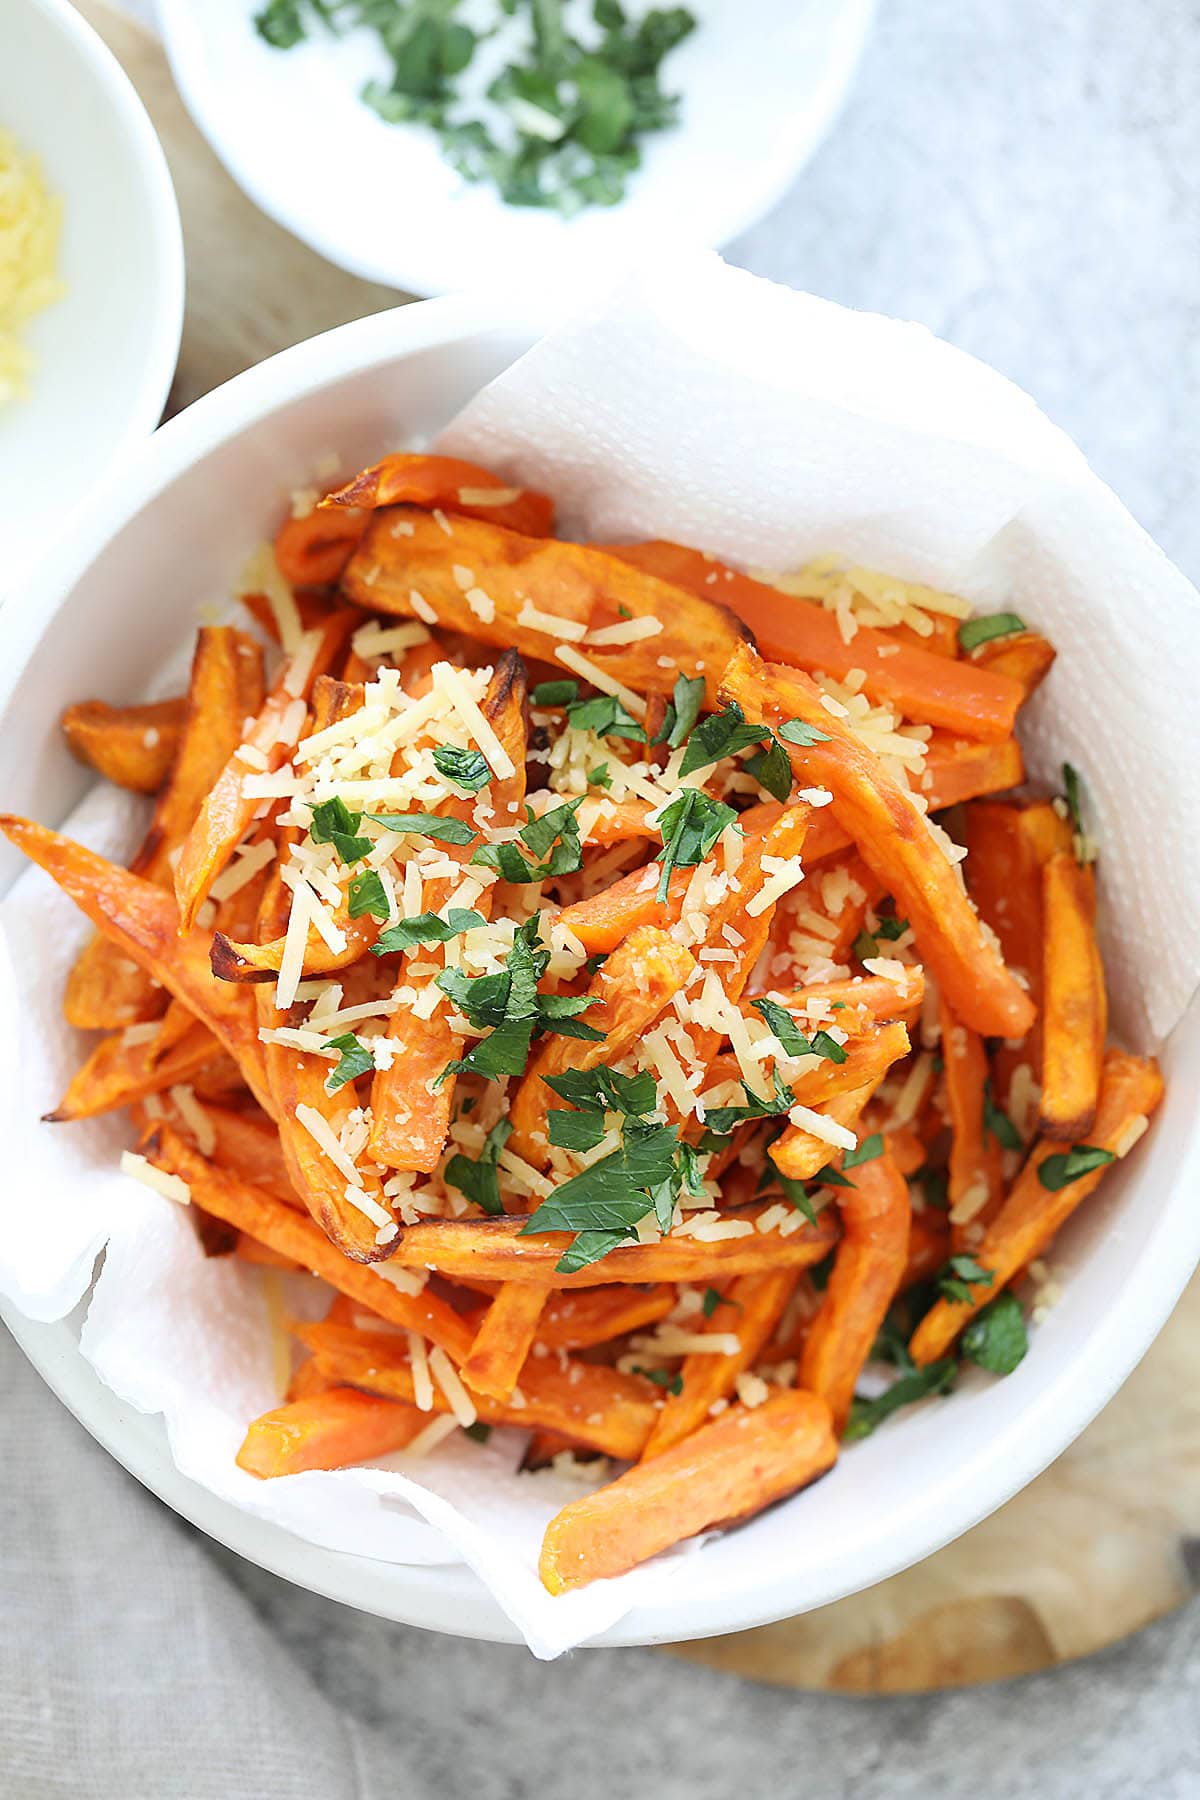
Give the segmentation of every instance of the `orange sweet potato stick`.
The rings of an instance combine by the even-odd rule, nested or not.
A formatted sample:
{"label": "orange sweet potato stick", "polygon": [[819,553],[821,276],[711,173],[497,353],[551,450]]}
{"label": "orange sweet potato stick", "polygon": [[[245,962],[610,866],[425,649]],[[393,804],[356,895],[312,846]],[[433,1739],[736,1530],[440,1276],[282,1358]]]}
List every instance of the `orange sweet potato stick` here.
{"label": "orange sweet potato stick", "polygon": [[96,926],[203,1022],[238,1064],[259,1103],[268,1111],[271,1105],[253,1010],[240,990],[215,981],[209,968],[209,935],[201,929],[180,936],[177,908],[171,895],[67,839],[32,822],[10,815],[0,815],[0,829],[20,851],[43,868]]}
{"label": "orange sweet potato stick", "polygon": [[1095,886],[1092,868],[1080,866],[1073,854],[1065,850],[1050,857],[1043,870],[1044,959],[1043,973],[1041,1130],[1054,1137],[1075,1141],[1088,1136],[1098,1099],[1107,1027],[1107,1003],[1103,967],[1095,936]]}
{"label": "orange sweet potato stick", "polygon": [[[509,1405],[479,1393],[471,1399],[480,1420],[553,1430],[623,1461],[639,1456],[655,1419],[655,1391],[650,1383],[596,1363],[551,1357],[526,1365],[521,1384],[522,1406]],[[323,1370],[352,1385],[393,1398],[412,1402],[415,1392],[411,1362],[400,1340],[335,1324],[295,1325],[295,1333],[313,1352]],[[449,1411],[449,1403],[436,1383],[431,1402],[434,1411]]]}
{"label": "orange sweet potato stick", "polygon": [[159,1123],[142,1147],[149,1162],[185,1180],[196,1203],[206,1212],[239,1228],[272,1250],[307,1269],[390,1322],[421,1334],[442,1347],[456,1363],[466,1359],[474,1337],[470,1326],[451,1306],[427,1291],[414,1295],[404,1292],[380,1273],[343,1255],[312,1220],[263,1189],[256,1188],[206,1159],[169,1123]]}
{"label": "orange sweet potato stick", "polygon": [[294,1399],[251,1422],[236,1458],[239,1467],[264,1480],[311,1470],[330,1470],[371,1461],[407,1447],[429,1423],[429,1415],[404,1402],[389,1401],[348,1388],[331,1387],[319,1393]]}
{"label": "orange sweet potato stick", "polygon": [[939,1006],[941,1025],[941,1046],[945,1075],[945,1101],[951,1133],[948,1175],[948,1196],[956,1249],[966,1248],[969,1240],[963,1234],[972,1226],[987,1225],[1003,1199],[1002,1147],[995,1135],[985,1129],[985,1098],[989,1072],[986,1048],[978,1034],[959,1022],[943,997]]}
{"label": "orange sweet potato stick", "polygon": [[697,596],[711,599],[715,592],[751,629],[764,657],[842,681],[853,669],[864,672],[863,690],[872,701],[890,704],[906,719],[942,727],[965,737],[993,741],[1010,738],[1023,690],[1002,674],[901,644],[886,634],[861,624],[847,644],[835,614],[820,605],[782,596],[777,589],[746,576],[688,547],[663,540],[613,548],[611,554]]}
{"label": "orange sweet potato stick", "polygon": [[586,1022],[606,1035],[601,1043],[548,1035],[533,1055],[510,1103],[509,1116],[513,1129],[509,1143],[514,1153],[542,1168],[548,1147],[546,1119],[549,1108],[563,1106],[546,1083],[546,1078],[615,1062],[629,1053],[673,996],[685,986],[697,965],[691,953],[653,925],[634,929],[592,979],[587,992],[600,1003],[586,1009]]}
{"label": "orange sweet potato stick", "polygon": [[616,1286],[569,1292],[554,1289],[541,1312],[534,1342],[548,1350],[586,1348],[601,1344],[664,1318],[676,1304],[676,1289],[668,1282],[649,1287]]}
{"label": "orange sweet potato stick", "polygon": [[[212,884],[243,838],[261,801],[244,791],[248,778],[262,774],[261,761],[265,759],[267,772],[277,770],[304,731],[307,715],[303,704],[318,677],[327,671],[354,627],[354,614],[332,611],[319,629],[317,641],[308,641],[284,667],[262,706],[253,725],[214,780],[184,841],[174,872],[174,886],[183,929],[190,928]],[[242,758],[243,747],[252,752],[249,759]]]}
{"label": "orange sweet potato stick", "polygon": [[510,485],[493,473],[468,461],[430,454],[394,453],[364,470],[344,487],[328,495],[320,504],[320,509],[335,508],[375,509],[406,504],[473,518],[531,536],[546,536],[554,524],[554,505],[550,495]]}
{"label": "orange sweet potato stick", "polygon": [[[156,801],[150,828],[131,864],[131,872],[169,891],[173,878],[172,857],[177,853],[223,763],[239,741],[245,718],[261,705],[263,686],[262,653],[247,635],[228,627],[207,627],[198,634],[176,754],[166,783]],[[163,1009],[164,995],[146,971],[100,933],[87,944],[68,976],[64,1005],[66,1021],[83,1029],[108,1029],[157,1017]]]}
{"label": "orange sweet potato stick", "polygon": [[211,1032],[197,1021],[164,1055],[155,1057],[155,1040],[127,1042],[125,1032],[107,1035],[96,1047],[73,1078],[54,1111],[43,1116],[46,1122],[67,1122],[95,1116],[120,1108],[177,1084],[190,1083],[199,1070],[225,1054]]}
{"label": "orange sweet potato stick", "polygon": [[[444,1074],[448,1064],[461,1055],[461,1042],[450,1029],[443,1007],[425,1019],[406,1006],[390,1018],[387,1037],[395,1047],[391,1067],[378,1070],[372,1080],[370,1154],[377,1162],[399,1169],[432,1173],[443,1155],[452,1114],[457,1076]],[[518,807],[525,793],[527,679],[524,665],[517,652],[507,651],[498,658],[480,708],[512,761],[513,772],[492,780],[489,801],[503,818],[510,803]],[[426,910],[437,910],[449,900],[451,882],[429,883],[424,902]],[[441,811],[469,819],[477,801],[449,800]],[[447,855],[455,862],[469,862],[474,847],[445,845]],[[490,914],[494,895],[489,887],[480,895],[475,907],[486,919]],[[427,947],[418,954],[424,959],[431,954]]]}
{"label": "orange sweet potato stick", "polygon": [[728,665],[721,690],[740,703],[748,719],[777,729],[795,719],[825,735],[810,747],[786,746],[794,771],[801,780],[823,784],[834,793],[834,805],[870,867],[895,896],[897,907],[911,921],[920,951],[960,1018],[984,1034],[1014,1037],[1029,1029],[1035,1009],[986,938],[953,869],[909,795],[888,776],[871,752],[821,706],[819,691],[807,676],[762,661],[744,645]]}
{"label": "orange sweet potato stick", "polygon": [[732,1281],[709,1317],[698,1319],[693,1329],[698,1335],[731,1337],[738,1346],[722,1354],[692,1352],[684,1357],[680,1371],[680,1392],[669,1393],[643,1455],[647,1459],[661,1454],[705,1424],[713,1405],[733,1395],[738,1376],[752,1367],[775,1331],[799,1278],[799,1271],[783,1269],[739,1276]]}
{"label": "orange sweet potato stick", "polygon": [[187,703],[182,696],[165,700],[117,708],[101,700],[81,702],[65,709],[60,724],[72,754],[119,787],[146,794],[155,794],[166,780],[176,755]]}
{"label": "orange sweet potato stick", "polygon": [[[447,522],[446,532],[430,514],[399,507],[374,513],[360,544],[342,576],[342,592],[360,607],[402,616],[417,616],[412,597],[415,590],[443,627],[489,643],[517,649],[525,658],[564,665],[572,673],[572,649],[630,694],[638,714],[645,710],[641,695],[672,692],[678,673],[704,673],[711,703],[715,698],[717,676],[746,631],[734,615],[709,597],[698,599],[598,550],[545,537],[532,537],[462,516]],[[473,573],[477,587],[491,603],[492,616],[484,622],[472,608],[453,571],[465,567]],[[644,618],[656,624],[651,634],[631,642],[622,628]],[[622,637],[614,642],[601,634],[619,629]],[[412,525],[410,534],[393,535],[403,525]]]}
{"label": "orange sweet potato stick", "polygon": [[619,1575],[674,1544],[712,1527],[741,1521],[828,1471],[837,1457],[828,1406],[816,1396],[798,1391],[781,1391],[753,1410],[737,1406],[662,1454],[640,1464],[614,1482],[567,1505],[547,1526],[538,1567],[542,1582],[551,1594],[560,1594],[593,1580]]}
{"label": "orange sweet potato stick", "polygon": [[336,583],[366,528],[369,513],[348,508],[337,511],[328,511],[318,508],[302,517],[286,519],[277,532],[274,543],[276,564],[286,580],[296,586],[327,586]]}
{"label": "orange sweet potato stick", "polygon": [[849,1187],[836,1190],[844,1228],[822,1304],[808,1332],[797,1375],[797,1384],[823,1397],[829,1405],[836,1431],[844,1429],[859,1374],[868,1358],[884,1316],[905,1276],[910,1223],[908,1185],[886,1153],[853,1169]]}
{"label": "orange sweet potato stick", "polygon": [[[979,1266],[992,1272],[992,1283],[973,1286],[970,1304],[939,1299],[918,1326],[909,1348],[915,1362],[922,1366],[942,1356],[974,1314],[996,1296],[1032,1260],[1042,1254],[1071,1213],[1096,1188],[1109,1164],[1105,1162],[1061,1186],[1047,1187],[1041,1173],[1049,1158],[1064,1158],[1073,1146],[1045,1138],[1038,1141],[1021,1175],[973,1253]],[[1088,1141],[1091,1147],[1110,1152],[1119,1161],[1135,1144],[1162,1097],[1162,1079],[1155,1061],[1110,1049],[1105,1058],[1099,1100]],[[1064,1171],[1061,1162],[1055,1165],[1056,1177]]]}
{"label": "orange sweet potato stick", "polygon": [[510,1400],[535,1340],[538,1324],[548,1291],[533,1283],[506,1283],[501,1286],[483,1318],[468,1356],[462,1366],[463,1379],[473,1391],[500,1401]]}
{"label": "orange sweet potato stick", "polygon": [[[983,796],[1014,788],[1024,780],[1024,766],[1020,746],[1015,737],[1001,742],[978,742],[950,737],[936,731],[929,741],[922,774],[912,784],[932,813]],[[831,806],[816,812],[806,851],[806,863],[813,864],[846,848],[853,840]]]}
{"label": "orange sweet potato stick", "polygon": [[1025,631],[1007,636],[989,640],[970,653],[969,660],[975,666],[1005,677],[1019,686],[1025,699],[1029,698],[1049,672],[1056,658],[1054,646],[1037,632]]}

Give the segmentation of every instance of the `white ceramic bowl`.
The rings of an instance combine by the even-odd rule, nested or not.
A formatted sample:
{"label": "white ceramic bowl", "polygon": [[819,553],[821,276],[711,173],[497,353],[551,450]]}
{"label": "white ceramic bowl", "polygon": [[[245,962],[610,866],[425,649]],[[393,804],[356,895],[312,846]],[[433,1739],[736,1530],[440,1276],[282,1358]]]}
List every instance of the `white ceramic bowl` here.
{"label": "white ceramic bowl", "polygon": [[619,207],[594,208],[569,223],[550,213],[507,206],[489,185],[465,183],[443,162],[430,132],[384,124],[358,98],[364,80],[383,71],[369,31],[338,40],[323,35],[284,53],[264,44],[251,27],[256,0],[159,0],[158,15],[172,69],[189,111],[235,180],[262,209],[330,260],[360,276],[423,295],[468,289],[488,277],[507,279],[581,255],[600,257],[639,236],[653,242],[668,234],[704,247],[726,244],[775,204],[816,149],[844,99],[870,25],[875,0],[690,0],[701,26],[665,64],[666,85],[685,97],[681,127],[646,139],[643,164]]}
{"label": "white ceramic bowl", "polygon": [[[135,695],[192,630],[197,602],[227,586],[248,544],[271,527],[294,476],[332,448],[352,464],[390,443],[426,436],[529,345],[546,323],[531,305],[460,296],[365,319],[280,354],[205,398],[159,431],[128,470],[119,493],[102,494],[38,572],[23,605],[0,617],[0,795],[5,806],[57,824],[77,802],[88,779],[63,749],[56,723],[61,707],[82,694]],[[986,1515],[1056,1457],[1116,1390],[1161,1327],[1200,1255],[1200,1132],[1193,1099],[1200,1060],[1200,1005],[1195,1004],[1164,1051],[1168,1098],[1147,1139],[1064,1232],[1053,1258],[1065,1292],[1017,1372],[1003,1380],[968,1374],[953,1397],[911,1411],[847,1452],[833,1473],[811,1490],[704,1548],[658,1606],[633,1611],[599,1641],[613,1644],[663,1641],[734,1630],[804,1611],[871,1584],[930,1553]],[[471,1636],[513,1640],[513,1630],[481,1584],[462,1566],[408,1567],[325,1551],[217,1500],[174,1469],[159,1419],[140,1415],[102,1386],[76,1348],[76,1321],[33,1325],[8,1310],[6,1320],[49,1383],[115,1457],[187,1518],[250,1559],[315,1591],[389,1618]],[[8,1142],[36,1127],[30,1119],[3,1120]],[[13,878],[19,859],[5,847],[0,884]],[[0,1033],[0,1053],[16,1054],[17,1032]]]}
{"label": "white ceramic bowl", "polygon": [[183,252],[178,212],[163,152],[141,102],[113,55],[67,0],[4,0],[0,39],[0,124],[40,157],[48,184],[65,204],[59,264],[66,295],[32,321],[25,336],[37,359],[27,395],[0,410],[0,539],[6,551],[0,587],[17,592],[16,567],[33,555],[52,524],[57,533],[68,508],[102,475],[111,475],[127,448],[149,435],[161,417],[177,358],[183,315]]}

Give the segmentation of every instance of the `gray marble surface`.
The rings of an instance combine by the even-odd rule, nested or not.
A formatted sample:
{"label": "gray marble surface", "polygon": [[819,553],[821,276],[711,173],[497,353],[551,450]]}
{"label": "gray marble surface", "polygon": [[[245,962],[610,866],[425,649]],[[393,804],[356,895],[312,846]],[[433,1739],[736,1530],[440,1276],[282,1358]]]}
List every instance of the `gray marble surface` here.
{"label": "gray marble surface", "polygon": [[[1029,389],[1193,579],[1200,578],[1200,512],[1194,503],[1200,438],[1200,10],[1193,0],[997,0],[886,0],[844,117],[784,203],[733,247],[732,258],[758,271],[850,304],[916,318],[999,367]],[[126,1560],[129,1601],[153,1617],[156,1557],[215,1560],[222,1578],[224,1628],[258,1660],[264,1721],[281,1687],[343,1735],[345,1788],[319,1771],[262,1769],[253,1791],[417,1795],[507,1800],[526,1795],[706,1800],[785,1795],[901,1800],[906,1796],[1109,1797],[1200,1795],[1200,1602],[1116,1649],[1071,1668],[997,1689],[872,1703],[777,1692],[714,1676],[647,1651],[583,1652],[552,1666],[536,1665],[523,1651],[438,1638],[359,1617],[239,1562],[163,1513]],[[129,1789],[144,1794],[213,1792],[197,1763],[194,1776]],[[163,1610],[164,1654],[181,1621]],[[78,1431],[63,1415],[48,1429]]]}

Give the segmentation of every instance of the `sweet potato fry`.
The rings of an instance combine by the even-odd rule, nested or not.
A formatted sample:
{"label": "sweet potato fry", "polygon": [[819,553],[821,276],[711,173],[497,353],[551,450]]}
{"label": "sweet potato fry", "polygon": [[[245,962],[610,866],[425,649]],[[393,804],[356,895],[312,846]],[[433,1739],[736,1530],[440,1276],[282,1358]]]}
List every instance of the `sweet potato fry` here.
{"label": "sweet potato fry", "polygon": [[[444,1152],[454,1101],[457,1076],[446,1076],[434,1090],[448,1063],[461,1055],[461,1044],[451,1031],[442,1008],[425,1020],[407,1007],[392,1015],[387,1032],[396,1049],[390,1069],[377,1071],[372,1081],[370,1153],[377,1162],[399,1169],[432,1172]],[[482,711],[513,763],[513,774],[491,781],[492,804],[502,812],[510,805],[518,807],[525,794],[527,676],[518,653],[508,650],[498,658],[482,702]],[[425,908],[437,911],[450,898],[450,882],[436,882],[426,887]],[[474,802],[450,801],[443,810],[466,817],[473,811]],[[478,912],[489,917],[495,892],[487,888],[476,903]],[[453,861],[468,862],[472,848],[445,846]]]}
{"label": "sweet potato fry", "polygon": [[[205,1104],[203,1111],[215,1138],[210,1160],[243,1181],[263,1188],[274,1197],[297,1209],[303,1205],[291,1182],[276,1126],[265,1115],[242,1112],[217,1104]],[[178,1126],[187,1134],[187,1122],[181,1119]]]}
{"label": "sweet potato fry", "polygon": [[[998,743],[982,743],[950,738],[935,732],[929,743],[923,774],[914,784],[932,814],[962,802],[1017,787],[1024,779],[1024,766],[1020,746],[1015,738]],[[806,863],[812,865],[844,850],[852,841],[850,832],[842,825],[832,806],[820,809],[815,815],[806,850]]]}
{"label": "sweet potato fry", "polygon": [[[1066,1156],[1072,1144],[1045,1138],[1039,1140],[1022,1172],[973,1254],[979,1266],[992,1272],[992,1283],[973,1286],[970,1304],[939,1299],[918,1326],[909,1350],[920,1366],[942,1357],[972,1316],[1004,1289],[1019,1271],[1044,1252],[1070,1214],[1096,1188],[1110,1164],[1102,1163],[1061,1186],[1046,1187],[1041,1171],[1049,1158]],[[1105,1056],[1099,1099],[1088,1139],[1089,1146],[1108,1152],[1118,1161],[1134,1146],[1162,1097],[1162,1079],[1155,1061],[1110,1049]]]}
{"label": "sweet potato fry", "polygon": [[129,957],[143,967],[201,1021],[238,1064],[258,1102],[269,1112],[271,1105],[254,1015],[242,990],[215,981],[209,966],[209,935],[200,929],[180,936],[177,909],[171,895],[54,832],[12,815],[0,815],[0,829],[21,852],[45,869],[93,923]]}
{"label": "sweet potato fry", "polygon": [[778,590],[735,571],[695,550],[670,542],[656,541],[612,548],[610,554],[696,596],[709,600],[715,594],[749,626],[762,654],[770,660],[842,680],[855,669],[864,672],[863,690],[872,701],[890,704],[905,719],[941,727],[965,737],[996,742],[1010,737],[1023,692],[1018,684],[999,672],[899,644],[888,635],[861,624],[847,644],[835,614],[820,605],[782,596]]}
{"label": "sweet potato fry", "polygon": [[971,652],[968,660],[976,666],[1007,678],[1019,685],[1024,699],[1028,699],[1048,674],[1056,658],[1054,646],[1037,632],[1025,631],[1008,636],[992,639]]}
{"label": "sweet potato fry", "polygon": [[827,1400],[838,1433],[845,1427],[859,1374],[869,1356],[879,1328],[905,1273],[910,1222],[908,1185],[887,1154],[857,1166],[847,1178],[852,1185],[836,1190],[844,1228],[822,1304],[807,1334],[796,1382]]}
{"label": "sweet potato fry", "polygon": [[[790,1123],[770,1150],[771,1160],[782,1174],[793,1180],[811,1180],[825,1165],[837,1159],[829,1142],[802,1127]],[[863,1085],[831,1096],[821,1108],[825,1117],[849,1129],[856,1128],[863,1111],[883,1079],[882,1073]]]}
{"label": "sweet potato fry", "polygon": [[676,1304],[676,1288],[668,1282],[649,1287],[617,1286],[569,1292],[553,1289],[541,1312],[534,1343],[548,1350],[586,1348],[601,1344],[662,1319]]}
{"label": "sweet potato fry", "polygon": [[[155,804],[150,828],[131,864],[132,873],[168,889],[173,879],[172,862],[223,762],[237,744],[245,718],[257,710],[262,698],[262,654],[255,642],[231,627],[206,627],[199,632],[191,670],[184,717],[170,774]],[[149,1021],[162,1013],[165,996],[150,974],[100,934],[91,940],[75,963],[67,982],[63,1012],[69,1023],[83,1029],[111,1029],[128,1023]]]}
{"label": "sweet potato fry", "polygon": [[900,1285],[902,1290],[922,1281],[928,1280],[945,1264],[951,1253],[951,1237],[947,1214],[928,1207],[921,1211],[913,1211],[910,1224],[907,1255]]}
{"label": "sweet potato fry", "polygon": [[157,1057],[155,1040],[127,1041],[126,1032],[110,1034],[98,1044],[74,1077],[56,1108],[43,1116],[46,1122],[67,1122],[92,1117],[133,1103],[176,1084],[189,1083],[200,1070],[225,1054],[207,1027],[195,1021],[188,1032],[163,1055]]}
{"label": "sweet potato fry", "polygon": [[318,1394],[292,1400],[252,1421],[235,1460],[249,1474],[266,1479],[312,1470],[329,1470],[371,1461],[406,1447],[429,1424],[429,1415],[406,1403],[381,1399],[349,1388],[330,1388]]}
{"label": "sweet potato fry", "polygon": [[1048,859],[1043,870],[1043,928],[1042,1095],[1040,1105],[1040,1127],[1048,1136],[1075,1141],[1088,1136],[1099,1092],[1107,1025],[1107,1003],[1103,968],[1095,936],[1095,886],[1092,868],[1080,866],[1071,852],[1062,850]]}
{"label": "sweet potato fry", "polygon": [[384,1319],[418,1333],[442,1347],[455,1362],[462,1362],[469,1352],[474,1335],[469,1324],[444,1301],[427,1291],[414,1295],[401,1290],[383,1274],[343,1255],[312,1220],[266,1191],[245,1182],[205,1158],[170,1123],[157,1124],[143,1146],[143,1153],[155,1166],[177,1175],[187,1183],[194,1200],[204,1211],[235,1226],[279,1254],[309,1270]]}
{"label": "sweet potato fry", "polygon": [[[530,537],[465,517],[451,521],[448,535],[429,514],[400,507],[375,513],[342,578],[342,592],[359,606],[402,616],[416,616],[411,594],[416,591],[437,616],[440,625],[516,650],[529,659],[572,664],[570,655],[556,659],[557,646],[568,641],[609,680],[637,694],[671,693],[677,674],[703,671],[713,701],[717,676],[746,631],[732,613],[708,597],[697,599],[600,551],[554,539]],[[594,642],[593,631],[644,618],[657,620],[662,629],[633,642]],[[472,610],[454,574],[455,567],[471,569],[478,587],[492,603],[493,617],[484,623]],[[567,622],[565,628],[537,624],[538,617]],[[411,534],[395,536],[396,526],[412,525]]]}
{"label": "sweet potato fry", "polygon": [[545,1038],[531,1059],[510,1104],[509,1116],[513,1129],[509,1144],[515,1153],[541,1168],[547,1151],[546,1120],[548,1107],[563,1105],[546,1085],[546,1077],[557,1077],[569,1070],[593,1068],[599,1063],[611,1064],[629,1053],[673,996],[685,986],[697,964],[691,953],[654,926],[643,926],[629,935],[592,979],[587,992],[601,1003],[587,1009],[586,1022],[607,1035],[601,1043],[552,1035]]}
{"label": "sweet potato fry", "polygon": [[185,699],[181,697],[119,708],[99,700],[78,703],[65,710],[60,721],[71,753],[118,787],[146,794],[155,794],[166,780],[176,753],[185,714]]}
{"label": "sweet potato fry", "polygon": [[1031,1024],[1035,1009],[981,931],[980,924],[950,864],[909,795],[887,776],[876,758],[821,706],[819,691],[807,676],[765,663],[743,645],[726,670],[721,690],[740,702],[748,719],[776,727],[796,718],[824,733],[824,739],[804,749],[787,745],[793,769],[802,780],[823,783],[834,793],[834,804],[870,867],[895,896],[897,906],[911,921],[921,953],[961,1019],[986,1035],[1020,1036]]}
{"label": "sweet potato fry", "polygon": [[1002,1145],[985,1127],[985,1101],[989,1072],[986,1048],[978,1034],[959,1022],[944,998],[940,1000],[941,1047],[945,1073],[945,1102],[951,1134],[948,1176],[948,1196],[956,1250],[966,1248],[969,1240],[963,1236],[968,1227],[988,1224],[1003,1199]]}
{"label": "sweet potato fry", "polygon": [[669,1393],[642,1457],[657,1457],[707,1422],[712,1405],[733,1395],[738,1376],[754,1365],[776,1328],[795,1287],[799,1272],[788,1268],[743,1275],[733,1280],[709,1317],[698,1320],[692,1330],[704,1336],[722,1335],[736,1337],[738,1348],[722,1354],[692,1352],[684,1357],[680,1371],[682,1385],[679,1393]]}
{"label": "sweet potato fry", "polygon": [[[840,1063],[826,1060],[793,1078],[790,1084],[797,1105],[824,1110],[834,1098],[857,1091],[867,1084],[881,1081],[889,1068],[907,1054],[910,1047],[907,1028],[897,1020],[867,1026],[859,1035],[850,1037],[844,1047],[846,1059]],[[739,1066],[733,1056],[723,1056],[710,1063],[709,1078],[712,1083],[725,1078],[739,1080]],[[782,1137],[772,1151],[773,1159],[784,1141]]]}
{"label": "sweet potato fry", "polygon": [[[261,763],[265,761],[267,773],[278,768],[303,732],[308,714],[304,703],[316,679],[328,670],[355,626],[353,613],[331,613],[312,639],[306,636],[295,658],[288,660],[259,711],[252,727],[238,743],[211,784],[183,842],[174,873],[174,887],[183,929],[190,928],[211,886],[246,833],[260,800],[244,791],[247,779],[262,773]],[[243,747],[251,753],[243,759]]]}
{"label": "sweet potato fry", "polygon": [[298,587],[327,586],[336,583],[359,542],[368,522],[368,513],[347,507],[334,511],[318,508],[300,518],[289,517],[278,530],[274,543],[276,564],[288,582]]}
{"label": "sweet potato fry", "polygon": [[[816,1026],[836,1023],[852,1034],[867,1030],[872,1023],[896,1020],[910,1024],[920,1011],[925,992],[924,973],[920,964],[907,965],[903,976],[859,976],[844,980],[811,984],[791,990],[769,990],[801,1021]],[[750,1005],[748,1001],[741,1010],[748,1013]]]}
{"label": "sweet potato fry", "polygon": [[531,536],[547,536],[554,524],[554,504],[546,494],[509,485],[484,468],[464,460],[422,453],[393,453],[360,473],[349,484],[325,497],[319,508],[345,508],[376,509],[406,504],[473,518]]}
{"label": "sweet potato fry", "polygon": [[532,1283],[505,1283],[500,1288],[486,1312],[461,1371],[464,1380],[473,1391],[500,1401],[509,1401],[537,1334],[538,1323],[549,1290]]}
{"label": "sweet potato fry", "polygon": [[[628,1460],[639,1455],[653,1425],[656,1412],[654,1390],[649,1383],[599,1364],[553,1357],[525,1365],[520,1391],[523,1404],[516,1406],[497,1401],[482,1393],[473,1399],[476,1410],[482,1421],[554,1430],[617,1459]],[[411,1364],[399,1339],[324,1323],[296,1327],[296,1335],[312,1350],[324,1370],[359,1388],[411,1402],[415,1394]],[[449,1403],[435,1384],[432,1410],[449,1411]]]}
{"label": "sweet potato fry", "polygon": [[838,1239],[837,1222],[821,1217],[816,1227],[805,1224],[785,1237],[777,1230],[759,1232],[756,1228],[764,1203],[723,1211],[720,1221],[746,1230],[711,1241],[675,1232],[660,1242],[623,1246],[609,1252],[602,1260],[571,1274],[558,1274],[555,1266],[571,1240],[568,1233],[541,1233],[521,1236],[527,1221],[521,1217],[462,1220],[442,1219],[406,1228],[390,1259],[396,1266],[437,1270],[453,1280],[532,1281],[569,1289],[593,1287],[617,1282],[644,1283],[715,1279],[772,1266],[806,1267],[820,1260]]}
{"label": "sweet potato fry", "polygon": [[640,1464],[614,1482],[569,1504],[547,1526],[539,1564],[541,1580],[556,1595],[595,1579],[619,1575],[661,1551],[705,1529],[741,1521],[826,1472],[836,1460],[837,1448],[826,1403],[810,1393],[782,1390],[753,1411],[737,1406],[662,1454]]}

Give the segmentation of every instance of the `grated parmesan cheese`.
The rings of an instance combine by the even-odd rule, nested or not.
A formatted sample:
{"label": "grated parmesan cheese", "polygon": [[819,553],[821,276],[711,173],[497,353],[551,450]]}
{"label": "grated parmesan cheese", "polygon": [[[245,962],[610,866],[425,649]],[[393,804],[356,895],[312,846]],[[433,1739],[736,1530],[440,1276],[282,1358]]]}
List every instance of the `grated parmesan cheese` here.
{"label": "grated parmesan cheese", "polygon": [[183,1205],[189,1204],[191,1199],[191,1189],[181,1177],[160,1169],[138,1153],[126,1150],[121,1153],[119,1165],[121,1170],[164,1198]]}
{"label": "grated parmesan cheese", "polygon": [[445,1350],[435,1345],[428,1352],[429,1369],[458,1423],[465,1427],[475,1423],[477,1416],[476,1408]]}

